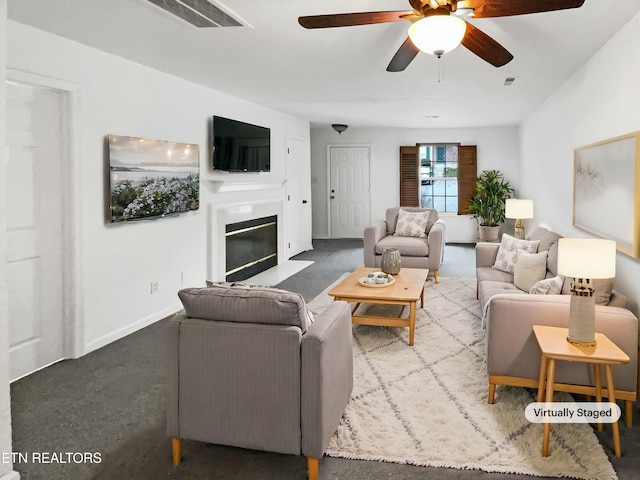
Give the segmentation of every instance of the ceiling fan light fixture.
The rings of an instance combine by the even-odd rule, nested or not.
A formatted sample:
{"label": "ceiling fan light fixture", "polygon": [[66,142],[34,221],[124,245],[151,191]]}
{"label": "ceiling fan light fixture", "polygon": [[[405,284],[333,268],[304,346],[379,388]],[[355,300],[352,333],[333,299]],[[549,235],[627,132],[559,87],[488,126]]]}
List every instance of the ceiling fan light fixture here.
{"label": "ceiling fan light fixture", "polygon": [[348,125],[342,124],[332,124],[331,126],[339,135],[343,132],[348,128]]}
{"label": "ceiling fan light fixture", "polygon": [[415,22],[409,27],[408,34],[411,40],[418,49],[426,53],[439,56],[454,49],[461,43],[466,31],[466,22],[458,17],[450,15],[433,15],[421,19]]}

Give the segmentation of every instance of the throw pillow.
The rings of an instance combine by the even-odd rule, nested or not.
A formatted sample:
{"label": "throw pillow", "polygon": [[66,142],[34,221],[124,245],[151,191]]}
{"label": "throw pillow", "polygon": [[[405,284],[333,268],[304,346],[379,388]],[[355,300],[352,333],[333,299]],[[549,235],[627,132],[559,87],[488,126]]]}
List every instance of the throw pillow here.
{"label": "throw pillow", "polygon": [[427,235],[426,230],[429,219],[430,213],[429,211],[421,212],[409,212],[401,209],[399,212],[398,219],[394,236],[411,237],[426,237]]}
{"label": "throw pillow", "polygon": [[[608,305],[612,294],[614,278],[610,278],[606,279],[591,279],[591,286],[594,291],[594,301],[596,305]],[[567,276],[562,291],[563,294],[572,294],[571,289],[571,285],[575,279]]]}
{"label": "throw pillow", "polygon": [[517,239],[507,234],[503,234],[501,242],[493,268],[504,271],[508,273],[513,273],[518,254],[518,250],[521,249],[528,253],[536,253],[540,242],[539,240],[533,241]]}
{"label": "throw pillow", "polygon": [[546,271],[547,251],[540,252],[535,254],[529,253],[522,249],[518,249],[518,253],[517,260],[514,266],[514,285],[525,292],[529,292],[534,284],[545,278]]}
{"label": "throw pillow", "polygon": [[614,278],[609,278],[607,279],[593,279],[592,284],[594,291],[594,300],[596,305],[607,305],[610,301],[612,293],[613,287]]}
{"label": "throw pillow", "polygon": [[185,313],[188,317],[230,322],[281,325],[290,325],[299,327],[304,335],[308,327],[310,320],[304,298],[299,294],[280,289],[272,288],[253,287],[247,284],[227,283],[216,284],[212,281],[210,286],[203,288],[184,288],[179,291],[178,295],[183,305]]}
{"label": "throw pillow", "polygon": [[[280,289],[275,288],[270,286],[266,286],[255,284],[248,284],[237,282],[213,282],[209,280],[206,280],[206,287],[209,288],[219,287],[222,288],[240,288],[249,289],[254,288],[274,292],[289,293],[288,291]],[[312,312],[307,309],[306,311],[308,318],[310,324],[315,322],[315,318]],[[306,310],[306,303],[305,308]]]}
{"label": "throw pillow", "polygon": [[538,294],[555,295],[561,293],[564,281],[561,276],[555,276],[555,277],[544,279],[537,282],[532,286],[529,292],[531,294]]}

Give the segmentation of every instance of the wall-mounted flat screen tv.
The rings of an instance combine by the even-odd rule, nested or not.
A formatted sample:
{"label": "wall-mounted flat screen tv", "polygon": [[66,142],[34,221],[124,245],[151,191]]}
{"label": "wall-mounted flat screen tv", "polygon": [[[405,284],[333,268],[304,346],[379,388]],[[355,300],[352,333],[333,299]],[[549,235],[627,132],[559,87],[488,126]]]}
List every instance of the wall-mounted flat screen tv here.
{"label": "wall-mounted flat screen tv", "polygon": [[110,205],[108,217],[109,222],[118,222],[157,218],[199,209],[199,145],[115,135],[108,135],[108,155],[110,174]]}
{"label": "wall-mounted flat screen tv", "polygon": [[213,144],[212,153],[213,169],[234,172],[270,172],[270,129],[268,128],[222,117],[213,116],[212,129]]}

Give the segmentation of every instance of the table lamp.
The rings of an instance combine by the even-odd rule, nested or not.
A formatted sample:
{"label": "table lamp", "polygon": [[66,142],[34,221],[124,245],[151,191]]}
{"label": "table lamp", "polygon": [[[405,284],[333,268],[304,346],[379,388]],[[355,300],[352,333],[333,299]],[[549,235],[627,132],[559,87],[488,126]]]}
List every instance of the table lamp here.
{"label": "table lamp", "polygon": [[557,270],[559,274],[575,278],[570,287],[572,294],[570,303],[569,326],[567,341],[578,346],[595,346],[595,301],[593,297],[594,291],[591,286],[591,279],[611,278],[615,276],[616,250],[616,241],[601,239],[573,238],[561,238],[558,242],[558,257]]}
{"label": "table lamp", "polygon": [[507,218],[516,219],[516,222],[514,232],[514,237],[520,239],[525,239],[525,229],[521,222],[522,219],[526,219],[533,218],[533,200],[527,199],[507,199],[505,206],[505,217]]}

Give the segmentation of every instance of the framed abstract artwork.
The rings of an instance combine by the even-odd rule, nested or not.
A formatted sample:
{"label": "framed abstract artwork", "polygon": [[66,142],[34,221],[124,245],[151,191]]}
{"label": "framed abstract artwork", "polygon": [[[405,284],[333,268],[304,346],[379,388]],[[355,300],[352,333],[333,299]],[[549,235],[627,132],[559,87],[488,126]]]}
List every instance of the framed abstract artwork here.
{"label": "framed abstract artwork", "polygon": [[594,235],[616,241],[617,250],[636,258],[640,257],[640,131],[577,148],[574,152],[574,176],[573,225]]}

